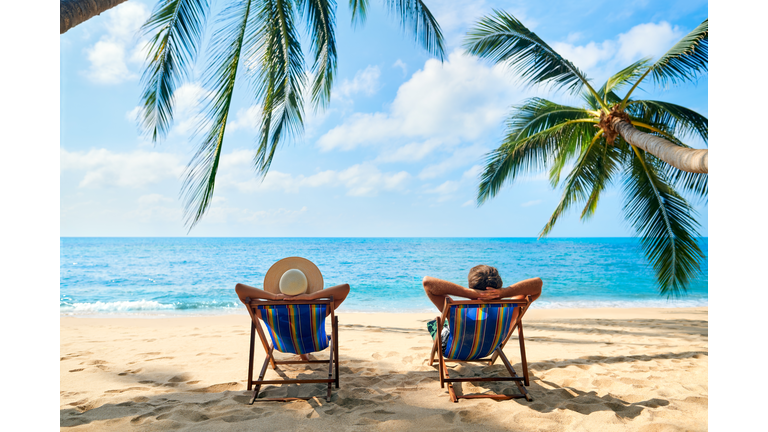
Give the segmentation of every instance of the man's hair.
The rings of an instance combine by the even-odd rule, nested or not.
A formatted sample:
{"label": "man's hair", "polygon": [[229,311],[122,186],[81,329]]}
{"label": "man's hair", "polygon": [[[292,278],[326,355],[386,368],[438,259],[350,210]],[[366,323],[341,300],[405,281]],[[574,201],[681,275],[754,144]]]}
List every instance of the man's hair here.
{"label": "man's hair", "polygon": [[502,288],[502,280],[496,268],[486,265],[479,265],[474,267],[469,271],[468,280],[468,288],[476,290],[485,290],[489,287],[494,288]]}

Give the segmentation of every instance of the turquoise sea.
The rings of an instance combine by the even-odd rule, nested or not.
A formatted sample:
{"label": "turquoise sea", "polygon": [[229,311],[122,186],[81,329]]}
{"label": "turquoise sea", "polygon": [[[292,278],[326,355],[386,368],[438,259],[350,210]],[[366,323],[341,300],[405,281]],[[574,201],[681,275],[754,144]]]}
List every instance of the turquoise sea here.
{"label": "turquoise sea", "polygon": [[[646,261],[636,238],[556,238],[539,240],[532,238],[73,238],[60,238],[60,313],[67,316],[129,316],[144,317],[217,314],[245,312],[234,292],[235,283],[241,282],[261,288],[265,272],[277,260],[290,256],[302,256],[314,262],[322,272],[326,286],[349,282],[352,291],[342,308],[349,311],[396,312],[432,311],[433,307],[423,292],[421,281],[426,274],[466,285],[467,271],[476,264],[488,264],[498,268],[505,285],[531,277],[541,277],[544,282],[543,293],[534,308],[651,307],[683,307],[708,306],[708,268],[705,260],[698,278],[690,284],[687,296],[673,300],[659,295],[653,270]],[[699,245],[706,254],[708,241],[702,237]]]}

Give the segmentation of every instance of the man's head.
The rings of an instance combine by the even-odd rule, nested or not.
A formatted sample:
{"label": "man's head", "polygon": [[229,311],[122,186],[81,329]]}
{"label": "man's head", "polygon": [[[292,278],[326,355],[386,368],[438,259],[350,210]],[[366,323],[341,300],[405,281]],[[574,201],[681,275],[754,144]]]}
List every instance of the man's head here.
{"label": "man's head", "polygon": [[502,280],[496,268],[486,265],[479,265],[474,267],[469,271],[468,280],[468,286],[470,289],[481,290],[485,290],[489,288],[502,288]]}

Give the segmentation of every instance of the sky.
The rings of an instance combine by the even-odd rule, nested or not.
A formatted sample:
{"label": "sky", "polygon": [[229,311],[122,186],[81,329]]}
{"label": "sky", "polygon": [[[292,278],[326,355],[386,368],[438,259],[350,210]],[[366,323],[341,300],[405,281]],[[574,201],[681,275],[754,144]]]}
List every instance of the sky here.
{"label": "sky", "polygon": [[[550,1],[546,2],[426,1],[445,34],[446,58],[442,63],[424,51],[379,2],[373,2],[365,25],[351,26],[348,4],[341,1],[337,10],[338,69],[329,107],[321,112],[307,111],[304,135],[284,144],[277,152],[269,172],[262,182],[252,167],[260,111],[248,81],[242,73],[227,129],[213,203],[204,219],[189,232],[184,223],[180,193],[184,169],[201,140],[191,133],[201,121],[199,109],[208,94],[200,75],[207,59],[203,55],[194,76],[176,90],[175,122],[166,139],[154,144],[145,137],[137,123],[145,40],[136,33],[153,9],[155,1],[131,0],[68,31],[60,37],[60,236],[96,236],[463,237],[537,237],[560,199],[562,188],[552,187],[545,172],[534,173],[505,186],[496,197],[478,208],[475,197],[485,154],[497,147],[504,134],[504,121],[514,106],[535,95],[562,103],[579,104],[577,97],[523,85],[512,71],[466,54],[461,47],[468,28],[495,8],[511,13],[600,85],[610,75],[642,57],[658,57],[709,16],[706,1],[662,1],[612,2]],[[550,237],[619,237],[636,235],[622,214],[622,191],[620,182],[605,191],[593,218],[580,221],[578,208],[559,220]],[[666,89],[655,89],[650,81],[636,97],[668,101],[690,108],[708,117],[708,78],[705,74],[697,83]],[[706,203],[693,202],[701,236],[708,236],[708,208]],[[687,138],[687,144],[704,149],[705,143]]]}

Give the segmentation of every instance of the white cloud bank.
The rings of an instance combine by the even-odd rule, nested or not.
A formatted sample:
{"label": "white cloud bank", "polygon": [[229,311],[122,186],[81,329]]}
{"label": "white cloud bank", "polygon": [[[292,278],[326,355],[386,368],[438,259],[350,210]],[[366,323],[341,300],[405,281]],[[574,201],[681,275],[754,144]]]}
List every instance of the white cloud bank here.
{"label": "white cloud bank", "polygon": [[169,179],[179,178],[184,170],[184,166],[177,155],[165,153],[141,151],[137,151],[130,153],[115,153],[105,149],[93,149],[87,152],[69,152],[64,149],[60,149],[60,165],[61,171],[79,171],[83,173],[83,177],[78,187],[107,187],[114,186],[119,187],[138,188]]}
{"label": "white cloud bank", "polygon": [[[136,43],[137,32],[143,23],[148,19],[150,12],[144,4],[133,2],[126,2],[104,13],[107,32],[91,47],[86,49],[86,54],[91,66],[84,74],[94,82],[101,84],[117,84],[129,80],[137,79],[138,75],[129,69],[127,62],[143,62],[146,46],[144,42]],[[130,51],[130,55],[126,54]]]}
{"label": "white cloud bank", "polygon": [[318,145],[322,151],[339,150],[351,150],[363,145],[390,143],[392,139],[408,139],[425,140],[420,143],[410,143],[392,152],[392,156],[382,156],[381,161],[398,161],[411,156],[421,158],[440,146],[453,147],[461,141],[471,141],[498,127],[511,101],[519,99],[521,95],[511,81],[509,75],[500,67],[489,67],[456,49],[444,63],[431,59],[405,83],[401,86],[388,112],[358,113],[351,115],[340,125],[332,129],[318,139]]}
{"label": "white cloud bank", "polygon": [[239,150],[222,156],[217,186],[234,188],[241,192],[248,193],[274,191],[281,191],[287,193],[298,193],[302,188],[333,187],[343,187],[347,189],[347,196],[375,196],[382,191],[394,191],[403,190],[411,176],[405,171],[395,172],[382,172],[374,165],[370,163],[357,164],[343,170],[327,170],[309,176],[286,173],[273,170],[269,172],[263,181],[256,177],[252,167],[254,152],[245,150]]}

